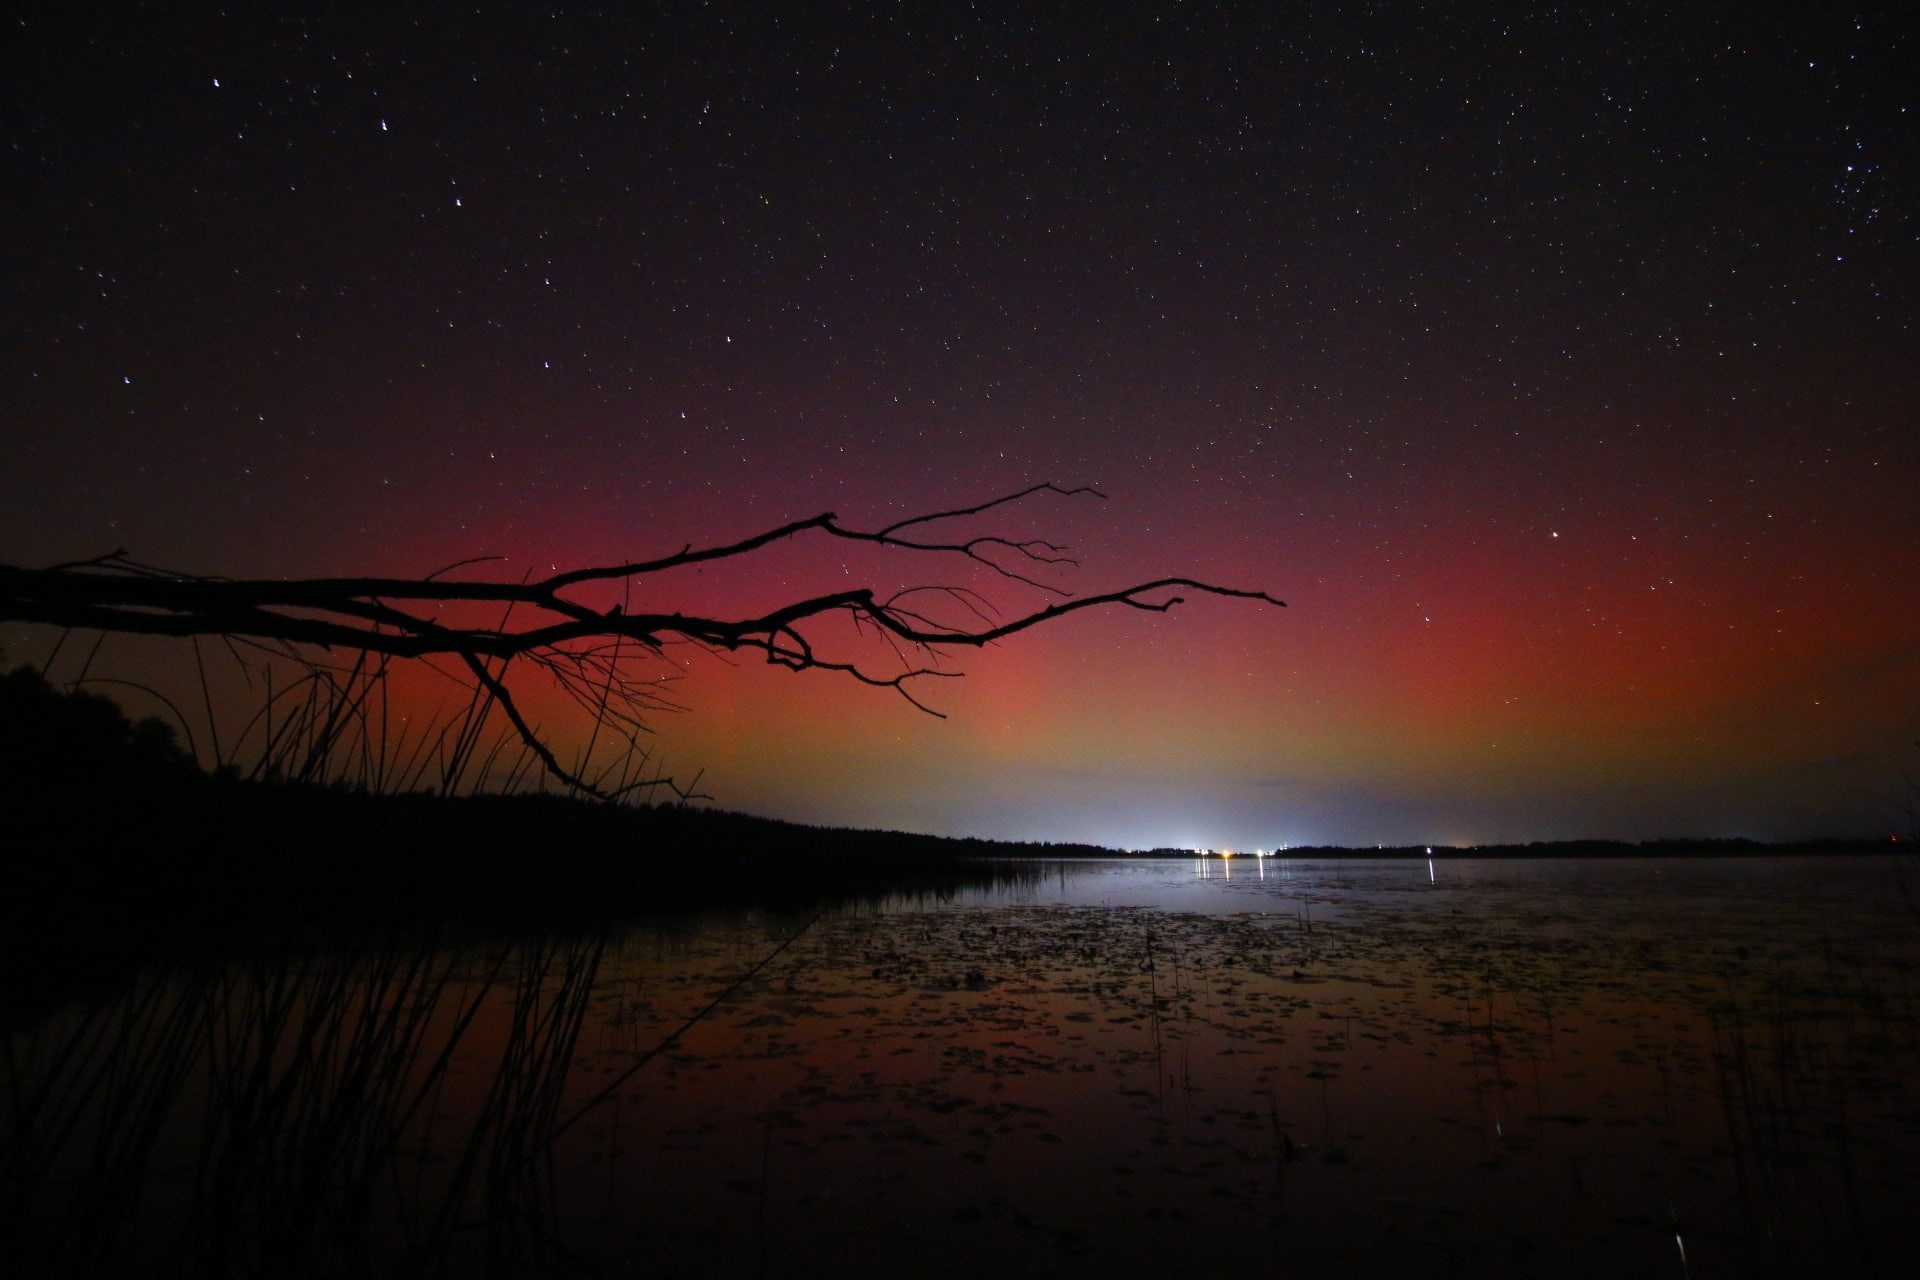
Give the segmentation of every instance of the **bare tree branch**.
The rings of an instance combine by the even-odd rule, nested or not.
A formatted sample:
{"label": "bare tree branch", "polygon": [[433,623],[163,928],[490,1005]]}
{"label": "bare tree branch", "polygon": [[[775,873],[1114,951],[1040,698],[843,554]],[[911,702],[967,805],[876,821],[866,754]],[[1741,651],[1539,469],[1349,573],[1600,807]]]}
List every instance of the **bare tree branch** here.
{"label": "bare tree branch", "polygon": [[[618,793],[563,765],[522,713],[503,676],[514,659],[544,671],[598,722],[614,721],[632,742],[650,713],[676,708],[657,681],[632,678],[624,666],[637,653],[658,659],[669,643],[690,642],[715,653],[756,652],[786,669],[829,671],[897,692],[919,710],[939,715],[908,688],[914,680],[957,676],[936,665],[948,647],[980,647],[1080,611],[1113,606],[1164,614],[1187,600],[1183,592],[1283,606],[1284,602],[1263,591],[1227,587],[1187,577],[1169,577],[1079,598],[1038,575],[1078,564],[1058,543],[988,534],[944,540],[923,537],[929,525],[981,515],[1037,494],[1105,497],[1090,487],[1067,488],[1047,482],[977,504],[910,517],[871,531],[848,528],[831,512],[781,525],[743,540],[618,565],[589,567],[518,583],[449,578],[487,558],[460,561],[419,579],[379,577],[234,580],[164,571],[132,560],[124,550],[39,570],[0,565],[0,620],[158,636],[211,636],[285,655],[338,649],[405,659],[457,658],[504,714],[549,775],[577,792],[609,798]],[[594,607],[563,594],[572,589],[735,559],[808,533],[913,553],[963,559],[994,575],[1061,598],[1004,622],[980,593],[961,586],[915,586],[880,598],[868,587],[803,598],[756,616],[732,617]],[[890,673],[819,653],[810,629],[837,617],[884,640],[899,669]],[[442,621],[431,612],[490,604],[505,605],[494,626]],[[945,625],[908,599],[951,601],[972,622]],[[666,786],[684,796],[671,779],[657,778],[633,786]]]}

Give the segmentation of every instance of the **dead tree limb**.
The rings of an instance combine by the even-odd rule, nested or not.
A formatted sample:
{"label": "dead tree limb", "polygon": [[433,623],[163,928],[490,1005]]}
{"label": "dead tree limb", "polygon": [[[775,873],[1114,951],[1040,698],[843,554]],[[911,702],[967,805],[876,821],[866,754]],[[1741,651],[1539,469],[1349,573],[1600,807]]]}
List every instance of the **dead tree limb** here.
{"label": "dead tree limb", "polygon": [[[1093,489],[1043,484],[977,504],[910,517],[874,530],[849,528],[832,512],[785,524],[739,541],[614,565],[590,567],[517,582],[473,580],[449,576],[482,561],[465,561],[422,578],[358,577],[235,580],[159,570],[131,559],[124,551],[38,570],[0,565],[0,620],[128,634],[183,637],[217,635],[294,656],[309,650],[358,652],[407,659],[455,658],[500,706],[545,770],[572,790],[609,799],[611,794],[564,767],[520,710],[493,660],[544,670],[578,701],[632,731],[644,728],[646,713],[672,708],[656,683],[627,673],[626,657],[640,651],[659,657],[669,644],[690,643],[714,652],[760,652],[767,662],[795,671],[825,670],[897,692],[919,709],[939,716],[908,687],[917,680],[957,675],[936,665],[944,649],[980,647],[1083,610],[1117,607],[1164,614],[1196,594],[1285,606],[1264,591],[1233,588],[1185,577],[1166,577],[1111,591],[1078,597],[1040,575],[1079,563],[1059,544],[987,534],[941,540],[929,526],[980,515],[1037,494],[1103,496]],[[806,534],[962,561],[1058,598],[1038,609],[1001,621],[981,594],[959,586],[919,586],[882,598],[873,588],[849,589],[802,599],[754,616],[729,617],[590,606],[568,591],[740,558]],[[888,641],[899,669],[889,672],[819,653],[814,630],[836,616]],[[508,606],[492,626],[444,621],[429,612],[492,604]],[[945,624],[928,611],[943,601],[968,621]]]}

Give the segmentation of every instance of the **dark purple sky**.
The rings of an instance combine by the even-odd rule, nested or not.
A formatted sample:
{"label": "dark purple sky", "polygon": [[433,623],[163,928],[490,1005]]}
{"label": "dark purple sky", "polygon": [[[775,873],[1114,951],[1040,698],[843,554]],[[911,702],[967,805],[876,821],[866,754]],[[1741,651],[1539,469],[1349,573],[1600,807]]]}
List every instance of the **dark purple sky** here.
{"label": "dark purple sky", "polygon": [[[39,565],[125,547],[139,559],[210,574],[421,573],[478,553],[508,557],[503,573],[656,554],[829,510],[868,526],[1053,480],[1099,485],[1109,503],[1046,505],[1013,519],[1075,542],[1083,589],[1181,573],[1274,591],[1286,613],[1206,601],[1165,617],[1082,618],[980,655],[933,695],[947,721],[837,680],[696,662],[658,748],[730,806],[810,820],[1136,845],[1798,834],[1889,829],[1920,730],[1915,35],[1890,6],[1762,16],[1749,6],[1076,6],[730,6],[397,6],[389,18],[258,16],[272,7],[39,7],[10,21],[4,153],[5,335],[0,561]],[[828,550],[688,587],[694,602],[803,591],[810,574],[881,572]],[[122,675],[167,662],[123,641],[105,651]],[[50,638],[0,626],[9,658],[35,658]]]}

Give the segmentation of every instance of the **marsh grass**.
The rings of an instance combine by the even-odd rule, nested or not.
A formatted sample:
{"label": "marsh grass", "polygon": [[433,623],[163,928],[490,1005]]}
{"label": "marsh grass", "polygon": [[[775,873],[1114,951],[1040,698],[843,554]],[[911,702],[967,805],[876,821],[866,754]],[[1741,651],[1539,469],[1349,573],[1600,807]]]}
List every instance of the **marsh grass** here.
{"label": "marsh grass", "polygon": [[[212,652],[197,636],[189,641],[191,700],[175,699],[154,682],[124,679],[100,668],[101,634],[62,680],[68,692],[98,687],[159,706],[194,758],[211,774],[239,780],[342,788],[369,794],[508,795],[537,791],[621,801],[662,796],[693,799],[698,780],[681,787],[667,774],[646,740],[648,729],[636,712],[666,713],[680,709],[668,698],[621,675],[621,646],[574,656],[578,661],[520,665],[541,667],[583,718],[584,736],[565,768],[571,784],[560,784],[530,737],[541,737],[541,725],[516,726],[499,697],[511,659],[485,660],[471,673],[431,660],[399,664],[390,656],[363,650],[340,658],[222,638]],[[49,679],[72,637],[65,632],[44,660]],[[427,699],[420,685],[437,678],[450,697]],[[404,673],[409,694],[401,700],[394,689]],[[430,707],[423,716],[399,710],[402,700],[408,708]]]}
{"label": "marsh grass", "polygon": [[1893,1264],[1875,1204],[1885,1189],[1865,1185],[1884,1176],[1863,1171],[1861,1145],[1912,1141],[1917,1135],[1910,1091],[1920,1079],[1920,1021],[1913,1002],[1910,961],[1881,955],[1876,947],[1844,947],[1822,937],[1816,965],[1777,954],[1767,970],[1743,983],[1728,974],[1724,1000],[1713,1008],[1714,1062],[1725,1128],[1756,1268],[1767,1267],[1768,1251],[1808,1252],[1821,1238],[1837,1238],[1875,1264]]}
{"label": "marsh grass", "polygon": [[378,939],[347,952],[292,950],[211,967],[146,974],[123,998],[58,1016],[6,1041],[0,1184],[6,1209],[0,1255],[20,1275],[465,1275],[464,1257],[516,1275],[560,1270],[551,1179],[542,1155],[574,1056],[606,942],[588,937],[485,947],[423,947],[414,939]]}

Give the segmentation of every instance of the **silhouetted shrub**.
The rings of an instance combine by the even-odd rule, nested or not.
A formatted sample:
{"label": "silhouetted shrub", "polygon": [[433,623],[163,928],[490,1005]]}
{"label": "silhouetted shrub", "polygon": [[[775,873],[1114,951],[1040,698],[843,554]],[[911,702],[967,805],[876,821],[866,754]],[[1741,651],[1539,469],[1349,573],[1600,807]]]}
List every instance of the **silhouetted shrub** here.
{"label": "silhouetted shrub", "polygon": [[64,790],[77,786],[124,785],[130,782],[176,780],[198,772],[193,760],[178,744],[172,725],[153,717],[132,722],[112,699],[83,690],[63,691],[54,688],[37,669],[23,665],[0,675],[0,785],[22,789],[52,786]]}

